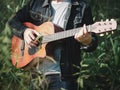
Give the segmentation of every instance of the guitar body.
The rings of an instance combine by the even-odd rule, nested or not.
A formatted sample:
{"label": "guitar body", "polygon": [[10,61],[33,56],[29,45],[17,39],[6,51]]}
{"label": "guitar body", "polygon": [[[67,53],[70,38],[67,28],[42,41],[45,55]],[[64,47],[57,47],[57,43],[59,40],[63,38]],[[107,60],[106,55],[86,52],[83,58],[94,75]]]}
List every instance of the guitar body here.
{"label": "guitar body", "polygon": [[[12,44],[11,57],[12,63],[15,67],[20,68],[26,66],[28,64],[34,59],[38,57],[41,58],[45,58],[46,56],[46,49],[47,43],[42,44],[40,47],[41,48],[36,47],[28,48],[26,44],[25,45],[24,41],[19,38],[15,36],[13,36],[12,40]],[[27,22],[23,24],[27,25],[26,26],[35,30],[40,33],[40,34],[44,36],[44,35],[55,34],[53,33],[58,32],[62,30],[57,26],[50,22],[46,22],[39,26],[34,25],[30,23]],[[37,50],[37,51],[34,50],[38,49]]]}

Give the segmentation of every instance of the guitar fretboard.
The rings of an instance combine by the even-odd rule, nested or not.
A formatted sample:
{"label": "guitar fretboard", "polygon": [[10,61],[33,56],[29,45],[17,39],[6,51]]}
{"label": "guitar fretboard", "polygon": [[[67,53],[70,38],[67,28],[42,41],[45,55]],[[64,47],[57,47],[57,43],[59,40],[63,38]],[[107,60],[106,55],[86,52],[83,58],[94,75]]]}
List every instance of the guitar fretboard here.
{"label": "guitar fretboard", "polygon": [[[81,30],[81,27],[78,28],[72,29],[71,30],[62,31],[57,33],[51,34],[50,35],[45,35],[45,36],[43,36],[42,43],[47,43],[47,42],[56,41],[56,40],[64,39],[64,38],[67,38],[73,36]],[[88,28],[92,28],[92,27],[90,27],[90,25],[89,26],[87,26],[87,30],[89,30]],[[90,30],[92,30],[90,29]]]}

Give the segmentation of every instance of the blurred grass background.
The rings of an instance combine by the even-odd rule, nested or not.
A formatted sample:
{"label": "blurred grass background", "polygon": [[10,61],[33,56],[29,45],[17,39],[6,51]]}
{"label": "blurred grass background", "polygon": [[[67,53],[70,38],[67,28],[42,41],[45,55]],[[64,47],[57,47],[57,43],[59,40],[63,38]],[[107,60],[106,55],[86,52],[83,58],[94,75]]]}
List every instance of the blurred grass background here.
{"label": "blurred grass background", "polygon": [[[77,68],[80,68],[80,71],[76,74],[79,74],[79,80],[78,78],[79,85],[80,90],[120,90],[120,42],[120,26],[119,28],[120,20],[120,1],[118,0],[88,0],[92,8],[93,16],[94,21],[97,21],[109,19],[113,19],[117,20],[117,22],[118,26],[116,31],[114,31],[114,34],[109,33],[107,36],[105,33],[103,37],[99,37],[99,45],[96,51],[95,51],[91,53],[82,53],[83,55],[83,59],[80,64],[82,66]],[[10,58],[11,40],[11,31],[8,26],[7,22],[13,14],[26,4],[28,0],[0,0],[0,90],[29,90],[29,72],[26,72],[16,68],[12,66]]]}

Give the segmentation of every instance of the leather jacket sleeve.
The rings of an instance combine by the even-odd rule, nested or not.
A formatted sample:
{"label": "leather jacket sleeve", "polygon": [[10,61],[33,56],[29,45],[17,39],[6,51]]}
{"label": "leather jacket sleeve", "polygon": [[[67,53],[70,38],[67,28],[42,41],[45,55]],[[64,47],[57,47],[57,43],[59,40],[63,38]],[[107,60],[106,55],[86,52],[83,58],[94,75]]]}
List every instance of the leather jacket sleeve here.
{"label": "leather jacket sleeve", "polygon": [[29,12],[30,6],[31,5],[33,0],[30,1],[32,2],[30,2],[16,13],[14,17],[12,17],[12,19],[8,22],[13,34],[17,36],[22,39],[23,39],[23,34],[26,28],[27,28],[24,24],[25,21],[30,21],[28,20],[29,16]]}

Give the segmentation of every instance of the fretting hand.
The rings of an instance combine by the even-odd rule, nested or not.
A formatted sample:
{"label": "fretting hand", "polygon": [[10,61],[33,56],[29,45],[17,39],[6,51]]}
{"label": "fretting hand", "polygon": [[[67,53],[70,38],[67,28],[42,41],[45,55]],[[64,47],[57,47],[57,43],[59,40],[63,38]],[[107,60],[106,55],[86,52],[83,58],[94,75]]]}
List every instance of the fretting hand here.
{"label": "fretting hand", "polygon": [[31,46],[37,46],[37,45],[39,42],[39,40],[35,40],[36,36],[37,36],[41,35],[36,31],[32,29],[28,28],[27,28],[24,33],[24,40],[28,47],[31,48]]}
{"label": "fretting hand", "polygon": [[91,43],[92,39],[91,32],[88,32],[87,27],[86,29],[86,25],[84,25],[82,29],[77,33],[76,33],[74,37],[76,40],[84,45],[87,45]]}

